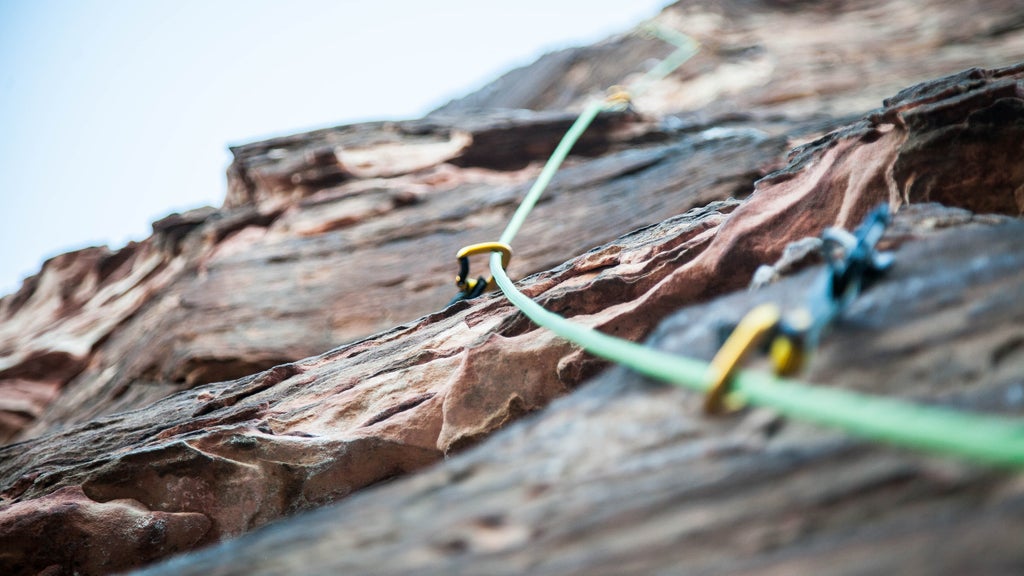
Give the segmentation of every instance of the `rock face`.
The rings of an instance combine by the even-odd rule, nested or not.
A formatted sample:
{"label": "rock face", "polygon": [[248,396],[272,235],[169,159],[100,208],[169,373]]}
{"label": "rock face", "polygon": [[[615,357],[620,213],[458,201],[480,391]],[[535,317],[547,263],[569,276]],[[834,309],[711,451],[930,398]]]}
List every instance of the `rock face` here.
{"label": "rock face", "polygon": [[[907,86],[975,66],[989,67],[1007,64],[1024,52],[1020,4],[1002,0],[982,0],[969,5],[951,0],[836,0],[825,2],[798,0],[759,1],[723,0],[712,2],[684,0],[675,3],[658,18],[661,23],[699,39],[703,48],[693,61],[636,101],[642,110],[670,114],[685,110],[709,117],[725,114],[749,114],[757,116],[858,115]],[[475,93],[447,104],[435,114],[476,113],[494,108],[528,108],[536,110],[558,110],[581,107],[585,95],[623,82],[625,74],[639,75],[651,58],[661,58],[672,50],[665,45],[632,35],[612,38],[592,46],[567,49],[544,56],[535,64],[513,71]]]}
{"label": "rock face", "polygon": [[[70,263],[50,262],[42,274],[42,286],[5,300],[10,366],[2,376],[55,388],[69,379],[61,396],[21,434],[21,438],[118,411],[142,407],[177,390],[238,377],[309,356],[440,310],[454,294],[455,254],[459,247],[497,236],[537,171],[535,165],[511,171],[440,163],[407,176],[361,178],[310,194],[304,185],[283,190],[273,183],[280,149],[298,158],[315,157],[306,149],[338,144],[351,132],[368,142],[362,156],[369,158],[376,139],[409,137],[413,144],[431,137],[469,140],[468,134],[484,133],[479,153],[466,144],[465,157],[486,156],[505,139],[518,140],[535,156],[524,156],[523,163],[545,158],[572,120],[571,114],[522,114],[478,117],[465,133],[449,125],[419,122],[339,128],[288,141],[272,141],[237,150],[228,205],[249,197],[253,202],[242,207],[174,216],[154,224],[155,236],[139,245],[108,274],[92,252],[67,255]],[[627,230],[649,225],[709,201],[749,191],[754,181],[781,162],[787,142],[759,133],[740,133],[726,138],[673,140],[653,122],[627,114],[604,118],[583,147],[605,152],[599,159],[561,173],[539,217],[524,229],[534,240],[518,252],[511,269],[517,275],[548,269]],[[56,293],[80,279],[81,288],[53,310]],[[711,171],[702,168],[713,161],[728,161],[728,169]],[[664,141],[637,149],[633,141],[647,137]],[[642,180],[645,193],[627,195]],[[396,144],[381,144],[385,159]],[[592,205],[611,208],[595,215]],[[254,182],[243,193],[240,182]]]}
{"label": "rock face", "polygon": [[[984,571],[1020,569],[1021,498],[1019,476],[897,452],[752,410],[722,420],[700,417],[694,395],[650,383],[606,365],[527,321],[499,294],[444,307],[454,293],[455,250],[497,236],[573,117],[580,98],[666,51],[658,41],[627,37],[547,58],[421,120],[347,126],[237,147],[224,207],[173,215],[154,224],[153,237],[115,252],[95,248],[57,257],[0,306],[0,432],[17,441],[0,450],[0,573],[110,573],[232,538],[279,519],[349,498],[340,504],[158,568],[157,573],[405,572],[462,573],[676,572],[683,561],[701,572],[963,572],[985,545]],[[787,246],[833,226],[852,227],[879,201],[900,210],[885,243],[897,251],[898,267],[836,327],[806,376],[817,383],[1014,414],[1022,411],[1024,255],[1024,66],[997,60],[1024,42],[1024,21],[1011,5],[992,1],[971,10],[986,17],[955,28],[959,3],[837,3],[833,16],[801,3],[675,4],[658,19],[694,34],[708,47],[693,65],[657,86],[631,111],[600,116],[520,234],[509,273],[546,308],[611,334],[692,356],[711,357],[720,327],[762,300],[797,300],[814,259],[777,265],[778,283],[753,293],[731,293],[749,284],[756,268],[779,261]],[[440,466],[349,499],[362,489],[450,458]],[[517,76],[550,86],[517,92],[508,86]],[[871,28],[870,36],[836,44],[840,31]],[[916,68],[891,56],[899,49],[922,55]],[[928,8],[925,24],[901,21],[914,8]],[[878,90],[892,86],[882,107],[865,113]],[[897,90],[926,73],[951,75]],[[845,68],[855,56],[871,83]],[[843,58],[829,60],[813,47],[827,45]],[[934,48],[952,39],[971,51]],[[715,101],[689,100],[705,86]],[[770,76],[749,76],[768,62]],[[493,110],[497,104],[538,110]]]}
{"label": "rock face", "polygon": [[[899,573],[904,574],[1019,573],[1024,566],[1020,535],[1024,524],[1024,489],[1018,476],[853,441],[843,435],[782,419],[765,410],[750,410],[725,418],[707,418],[700,414],[700,397],[615,368],[478,447],[412,479],[371,490],[345,502],[147,571],[149,575],[327,573],[394,574],[620,574],[632,573],[767,574]],[[898,268],[857,302],[823,347],[808,378],[821,384],[931,400],[964,409],[1024,413],[1023,356],[1020,337],[1024,314],[1019,303],[1024,296],[1024,223],[1017,221],[919,233],[897,251]],[[798,303],[813,269],[754,293],[740,293],[679,311],[664,320],[647,344],[681,354],[710,358],[718,344],[713,327],[762,302]],[[907,211],[899,227],[924,231],[929,220],[971,220],[967,213],[928,207]],[[978,310],[978,301],[1007,303],[1006,307]],[[983,261],[993,263],[982,276],[971,272]]]}

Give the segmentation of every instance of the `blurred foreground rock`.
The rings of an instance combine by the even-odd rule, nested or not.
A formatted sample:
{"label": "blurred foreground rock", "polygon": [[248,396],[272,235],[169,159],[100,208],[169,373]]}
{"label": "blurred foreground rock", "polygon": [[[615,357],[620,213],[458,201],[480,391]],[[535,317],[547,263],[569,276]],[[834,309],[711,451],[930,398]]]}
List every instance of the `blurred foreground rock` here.
{"label": "blurred foreground rock", "polygon": [[[153,237],[115,252],[99,248],[59,256],[0,305],[0,432],[19,441],[0,449],[0,573],[111,573],[215,543],[454,457],[429,471],[159,569],[168,573],[346,572],[367,573],[877,572],[954,573],[1022,568],[1020,476],[869,446],[754,409],[723,420],[699,417],[696,397],[613,368],[585,386],[606,366],[528,322],[498,294],[449,306],[458,247],[496,238],[574,115],[565,111],[492,110],[471,97],[420,120],[339,127],[234,148],[225,206],[172,215],[154,224]],[[824,83],[784,107],[737,99],[742,114],[727,111],[725,96],[692,113],[676,99],[637,101],[638,111],[603,115],[587,134],[518,238],[510,273],[547,308],[610,333],[693,356],[709,358],[721,327],[761,300],[799,298],[814,258],[773,268],[780,282],[753,293],[732,293],[748,285],[757,268],[778,262],[786,247],[832,226],[852,227],[879,201],[901,210],[885,242],[897,251],[898,267],[839,323],[806,376],[813,382],[1016,414],[1024,401],[1024,267],[1024,164],[1024,64],[996,68],[998,51],[1021,43],[1024,20],[1006,3],[986,2],[988,25],[966,25],[957,34],[978,67],[902,90],[874,112],[849,116],[863,96],[857,83],[838,89],[804,59],[779,59],[762,92],[791,76]],[[919,5],[933,9],[932,38],[946,38],[956,8],[936,3],[843,3],[831,17],[800,3],[750,3],[742,16],[727,2],[702,17],[682,2],[660,16],[715,48],[651,93],[682,94],[762,52],[726,50],[708,42],[746,25],[750,38],[780,39],[759,27],[797,20],[856,29]],[[626,74],[665,46],[629,37],[622,62],[575,57],[589,72],[565,75],[569,102],[514,104],[542,108],[573,107],[592,87],[572,79]],[[888,22],[874,34],[907,32],[906,45],[922,51],[921,69],[954,72],[964,66],[946,50],[931,58],[920,32]],[[880,46],[852,44],[878,72],[901,74]],[[804,51],[818,30],[792,39]],[[496,438],[491,433],[537,410]],[[543,58],[531,78],[547,74]]]}

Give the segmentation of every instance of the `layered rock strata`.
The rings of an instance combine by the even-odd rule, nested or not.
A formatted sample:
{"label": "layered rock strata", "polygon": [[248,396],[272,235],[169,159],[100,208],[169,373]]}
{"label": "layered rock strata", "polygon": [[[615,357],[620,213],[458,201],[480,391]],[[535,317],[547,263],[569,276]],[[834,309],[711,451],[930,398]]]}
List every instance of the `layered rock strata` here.
{"label": "layered rock strata", "polygon": [[[225,205],[170,216],[154,224],[154,236],[119,250],[89,249],[54,258],[17,293],[0,299],[0,436],[18,441],[0,449],[0,573],[97,574],[125,570],[237,536],[452,458],[450,462],[318,513],[157,570],[220,573],[310,569],[374,573],[677,571],[682,565],[709,572],[849,571],[865,566],[900,572],[956,573],[973,561],[988,571],[1019,569],[1019,479],[1012,474],[870,446],[756,410],[718,421],[699,417],[694,396],[612,369],[583,387],[608,366],[531,324],[497,293],[448,307],[458,247],[496,238],[585,96],[667,48],[632,35],[573,53],[568,68],[543,59],[528,77],[562,87],[533,102],[507,88],[507,81],[420,120],[347,126],[236,147]],[[518,238],[510,271],[525,292],[553,311],[613,334],[688,355],[709,358],[721,326],[765,298],[794,302],[815,259],[798,249],[827,226],[852,227],[879,201],[899,210],[885,245],[897,251],[898,267],[837,325],[806,376],[817,383],[1017,415],[1021,404],[1021,215],[1024,210],[1024,65],[1001,60],[1019,51],[1024,21],[1009,3],[981,2],[965,20],[959,3],[838,2],[829,16],[803,3],[723,3],[710,8],[677,2],[658,19],[696,35],[706,47],[694,65],[668,78],[629,112],[603,115],[585,137]],[[899,91],[921,73],[933,76],[982,65]],[[739,294],[762,265],[759,283],[779,285]],[[537,109],[497,112],[496,104]],[[598,56],[614,47],[620,60]]]}
{"label": "layered rock strata", "polygon": [[[522,317],[502,296],[494,294],[451,306],[420,319],[314,357],[235,380],[195,387],[136,410],[100,418],[0,450],[5,506],[0,530],[14,546],[0,554],[14,571],[58,566],[91,573],[127,568],[145,559],[117,554],[153,541],[156,556],[236,536],[280,517],[336,501],[364,487],[416,470],[485,439],[490,433],[568,393],[604,366]],[[1002,224],[1021,210],[1010,202],[1022,179],[1003,159],[1021,146],[1021,122],[1005,121],[1007,112],[1020,110],[1023,66],[990,71],[972,70],[907,90],[864,119],[794,150],[787,166],[760,180],[748,199],[719,201],[686,211],[709,186],[661,188],[664,174],[690,183],[723,181],[703,174],[699,166],[736,166],[724,158],[750,157],[776,140],[761,134],[711,130],[582,162],[564,173],[538,222],[555,223],[568,209],[590,214],[568,182],[594,182],[594,173],[606,175],[589,194],[606,194],[602,212],[626,213],[626,205],[642,202],[631,192],[644,183],[673,201],[679,215],[637,230],[522,281],[522,289],[551,310],[625,339],[640,339],[680,306],[710,299],[746,285],[758,266],[776,261],[788,243],[817,234],[825,226],[853,227],[877,201],[911,207],[935,191],[899,176],[926,172],[934,163],[934,148],[944,141],[944,159],[970,158],[974,169],[959,174],[985,173],[986,179],[962,178],[945,208],[905,210],[893,243],[915,238],[943,225],[1000,226],[965,236],[959,253],[949,239],[929,261],[963,259],[942,282],[920,276],[920,254],[933,243],[904,256],[906,277],[895,276],[889,290],[919,299],[935,313],[944,302],[964,300],[965,313],[953,313],[963,330],[951,334],[945,322],[929,321],[909,331],[902,324],[878,326],[880,347],[825,348],[820,356],[846,366],[845,370],[813,369],[810,377],[892,394],[969,392],[983,396],[1012,382],[995,376],[1017,374],[1020,278],[1012,259],[1023,238],[1019,224]],[[882,363],[891,350],[919,350],[918,338],[937,344],[931,354],[947,355],[940,345],[976,347],[954,377],[941,378],[915,364],[902,370],[898,391],[887,387],[896,368]],[[136,528],[101,538],[114,513],[136,515]],[[939,298],[920,298],[929,283],[962,287]],[[719,325],[704,318],[692,324],[706,341]],[[973,216],[969,208],[1005,207],[1009,215]],[[56,549],[49,543],[84,538],[89,546]],[[868,324],[901,318],[884,307]],[[703,455],[702,443],[685,436],[678,441]],[[663,391],[649,395],[646,400],[661,407]],[[616,191],[623,195],[621,210],[611,210]],[[986,245],[992,256],[965,256]],[[738,313],[747,306],[719,304]],[[153,533],[154,522],[170,531]],[[631,170],[615,169],[630,160]],[[894,293],[893,306],[905,306]],[[977,153],[987,141],[990,152]]]}

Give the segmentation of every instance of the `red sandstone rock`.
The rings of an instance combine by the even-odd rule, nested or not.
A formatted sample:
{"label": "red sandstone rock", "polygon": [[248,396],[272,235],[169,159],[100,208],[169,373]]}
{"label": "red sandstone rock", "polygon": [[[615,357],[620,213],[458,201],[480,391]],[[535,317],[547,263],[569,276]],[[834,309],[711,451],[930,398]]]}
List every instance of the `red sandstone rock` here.
{"label": "red sandstone rock", "polygon": [[[453,451],[478,443],[490,433],[576,387],[599,366],[565,342],[528,324],[501,296],[485,296],[319,356],[235,381],[213,384],[173,395],[144,409],[103,418],[6,449],[0,473],[7,481],[2,497],[10,504],[32,502],[62,487],[77,486],[97,503],[129,499],[154,512],[203,514],[210,524],[199,544],[239,534],[285,515],[328,503],[373,483],[420,468]],[[523,280],[523,290],[552,310],[625,338],[639,339],[669,312],[685,302],[697,302],[746,284],[757,266],[777,259],[787,243],[831,225],[850,225],[881,198],[900,204],[887,183],[904,150],[931,131],[916,132],[906,120],[922,108],[940,109],[951,124],[980,115],[1003,100],[982,97],[1019,72],[1007,70],[971,75],[982,80],[970,87],[971,98],[956,98],[957,105],[941,106],[926,86],[915,102],[898,101],[899,110],[879,113],[795,152],[789,167],[761,181],[749,200],[718,202],[624,236],[553,269]],[[710,151],[734,153],[736,146],[709,146],[700,134],[660,163],[643,162],[629,176],[650,183],[652,170],[676,173]],[[1001,132],[1018,130],[1013,123],[987,126],[995,143],[1010,142]],[[578,166],[602,173],[602,164],[640,153],[626,152]],[[968,181],[961,185],[967,202],[979,202]],[[987,187],[977,193],[997,198],[1004,187]],[[958,154],[959,139],[949,144],[949,156]],[[1005,176],[1010,189],[1015,172]]]}
{"label": "red sandstone rock", "polygon": [[[16,294],[0,299],[0,388],[19,389],[20,400],[0,406],[0,439],[28,438],[67,424],[146,405],[178,389],[237,377],[308,356],[434,312],[450,297],[451,262],[444,258],[406,259],[407,250],[449,255],[463,245],[493,237],[573,117],[560,109],[578,107],[581,99],[624,79],[670,49],[662,42],[634,34],[548,58],[420,121],[359,124],[236,147],[223,209],[201,209],[155,222],[153,238],[114,253],[97,248],[58,257]],[[577,153],[591,157],[654,142],[679,142],[679,135],[707,128],[758,129],[806,142],[837,121],[821,113],[858,114],[909,83],[969,67],[1008,64],[1007,55],[1024,53],[1018,15],[1012,3],[987,0],[963,17],[960,4],[922,1],[837,3],[826,12],[809,5],[676,3],[656,19],[660,24],[692,33],[705,47],[696,59],[636,102],[645,116],[604,116],[577,146]],[[785,143],[748,133],[745,141],[715,138],[703,146],[737,147],[728,158],[715,151],[674,173],[662,172],[663,181],[632,186],[637,202],[622,202],[621,182],[602,182],[665,162],[678,149],[619,156],[568,181],[557,229],[542,211],[531,223],[529,253],[520,248],[511,271],[519,276],[547,269],[625,232],[717,199],[748,194],[752,181],[779,166]],[[944,200],[936,182],[950,180],[935,169],[927,180],[896,166],[892,177],[914,180],[914,198]],[[996,207],[975,209],[1010,211],[1024,196],[1014,190]],[[538,114],[494,110],[497,106],[555,110]],[[675,186],[690,200],[678,204],[666,199]],[[815,121],[798,121],[779,114],[818,115]],[[1015,111],[992,108],[991,123]],[[569,199],[576,193],[587,198],[586,205]],[[931,154],[923,138],[917,154]],[[612,207],[594,214],[593,204]],[[952,42],[958,49],[933,49]]]}
{"label": "red sandstone rock", "polygon": [[[532,418],[522,420],[476,447],[416,476],[367,491],[341,503],[144,571],[151,576],[276,574],[296,572],[382,574],[851,574],[1014,574],[1024,567],[1024,550],[1018,545],[1024,521],[1020,475],[854,440],[834,431],[782,418],[764,408],[709,419],[700,412],[701,398],[687,390],[652,382],[622,368],[608,371]],[[998,226],[934,204],[903,211],[888,242],[896,251],[896,265],[854,304],[827,337],[806,377],[816,384],[911,398],[966,409],[1024,416],[1024,349],[1019,338],[1024,321],[1024,223],[1006,218]],[[664,318],[647,345],[683,355],[709,359],[719,344],[716,327],[767,301],[796,307],[818,267],[755,292],[739,292],[679,311]],[[961,222],[954,228],[928,229],[928,221]],[[914,238],[892,245],[913,228]],[[982,259],[990,263],[982,275],[976,272]]]}
{"label": "red sandstone rock", "polygon": [[[984,0],[969,5],[951,0],[844,0],[828,2],[798,1],[680,0],[666,9],[654,22],[687,33],[702,44],[702,51],[688,64],[636,100],[640,109],[672,115],[685,111],[703,115],[736,114],[762,117],[825,114],[834,116],[859,115],[905,87],[972,67],[996,68],[1016,62],[1024,52],[1020,6],[1011,0]],[[524,108],[536,110],[580,109],[586,96],[623,81],[624,73],[637,77],[647,64],[673,50],[662,42],[636,33],[614,37],[595,45],[567,49],[544,56],[536,63],[510,72],[477,92],[449,103],[437,111],[442,114],[469,114],[497,108]]]}
{"label": "red sandstone rock", "polygon": [[[173,552],[236,536],[288,515],[327,504],[485,441],[492,432],[576,389],[605,366],[528,322],[497,294],[449,307],[454,252],[462,245],[495,238],[573,115],[562,112],[453,114],[451,108],[426,120],[342,127],[235,148],[226,207],[171,216],[154,224],[154,237],[115,253],[95,248],[56,258],[18,293],[0,300],[0,390],[17,390],[6,402],[3,434],[24,439],[0,450],[0,540],[25,543],[0,554],[5,570],[100,573],[136,566]],[[975,211],[1018,216],[1024,208],[1020,168],[1024,68],[977,69],[904,91],[877,111],[823,136],[836,119],[691,117],[659,121],[657,99],[637,103],[642,114],[605,114],[581,144],[518,239],[511,274],[546,307],[607,332],[639,340],[681,306],[709,301],[748,284],[756,267],[775,262],[788,244],[833,225],[851,226],[880,199],[905,209],[889,242],[913,241],[942,226],[991,227],[1007,217],[973,215]],[[431,545],[431,511],[402,536],[440,558],[437,570],[451,574],[463,548],[474,554],[513,549],[537,538],[532,523],[466,519],[467,509],[452,503],[455,522]],[[998,331],[966,330],[975,362],[962,362],[979,392],[997,394],[998,378],[1018,367],[1019,306],[987,284],[973,306],[997,310]],[[829,474],[820,491],[870,495],[874,465],[882,478],[925,479],[932,494],[949,486],[927,465],[908,472],[870,451],[850,466],[864,481],[844,489],[842,473]],[[505,465],[536,471],[574,458],[556,446],[524,446],[521,453],[491,443],[468,462],[518,456]],[[887,349],[871,347],[857,366],[835,350],[822,350],[823,364],[857,376],[857,385],[893,394],[879,374]],[[50,547],[46,540],[99,542],[113,523],[129,517],[142,524],[165,522],[177,531],[140,552],[151,536],[144,527],[86,547]],[[994,484],[1012,499],[1013,482],[971,472],[954,481],[958,511],[969,496]],[[624,408],[619,420],[671,419],[659,395],[641,396]],[[771,549],[773,519],[790,501],[769,489],[771,474],[754,480],[781,509],[766,511],[753,554]],[[860,100],[850,86],[797,102],[802,112]],[[956,384],[913,363],[900,368],[922,393]],[[994,36],[976,35],[979,63],[1021,36],[1012,27]],[[392,572],[420,561],[368,545],[366,563],[347,567],[362,572],[393,555]],[[450,501],[472,503],[481,489],[509,497],[488,481],[460,490],[456,481]],[[698,74],[720,74],[733,52],[716,50]],[[780,20],[764,7],[714,24]],[[886,12],[883,4],[869,2],[863,11],[843,10],[836,23]],[[944,341],[944,326],[924,323],[914,338]],[[997,529],[1014,523],[987,509],[973,519]],[[549,504],[564,532],[580,511]],[[1011,255],[1020,229],[1003,227],[1002,246]],[[652,509],[627,503],[624,518],[646,518]],[[597,531],[621,524],[614,515],[595,519]],[[629,485],[612,484],[603,499],[629,494]],[[578,441],[589,442],[604,424],[595,419]],[[719,463],[696,461],[695,471],[713,476]],[[555,450],[554,460],[531,461],[525,455]],[[911,558],[923,558],[936,545],[928,539]],[[680,451],[704,452],[681,435]],[[616,451],[593,466],[615,468]],[[788,140],[807,143],[783,158]],[[694,324],[707,338],[713,317]],[[714,450],[728,451],[737,438],[729,435]],[[946,208],[906,204],[941,199]],[[711,500],[707,514],[730,510]],[[926,66],[949,66],[948,53]],[[572,421],[577,406],[553,421]],[[743,482],[717,496],[728,501]],[[529,569],[529,557],[506,557]],[[965,245],[982,251],[982,235]],[[586,533],[572,541],[588,551]],[[1013,275],[999,281],[1019,291]],[[459,535],[466,525],[485,535]],[[808,428],[794,442],[818,436]],[[784,466],[770,458],[751,465]],[[650,443],[668,442],[656,429]],[[445,482],[444,471],[423,482]],[[493,474],[516,477],[499,465]],[[638,531],[655,527],[636,519]]]}
{"label": "red sandstone rock", "polygon": [[33,572],[49,574],[70,573],[101,574],[124,570],[154,559],[193,548],[209,530],[210,522],[204,514],[193,512],[166,512],[154,511],[131,499],[109,499],[99,502],[83,493],[81,486],[69,486],[28,502],[21,502],[0,509],[0,560],[11,575],[30,567]]}
{"label": "red sandstone rock", "polygon": [[[140,408],[176,390],[242,376],[319,353],[338,345],[442,309],[454,294],[455,252],[462,246],[497,236],[536,172],[536,166],[511,172],[446,164],[408,175],[357,180],[315,192],[290,204],[284,200],[302,192],[254,189],[259,204],[219,212],[201,211],[166,219],[154,225],[154,237],[135,248],[138,255],[121,263],[121,280],[107,279],[81,259],[74,270],[98,285],[80,308],[66,306],[38,341],[19,339],[21,323],[43,318],[36,311],[53,298],[44,288],[29,293],[24,306],[10,306],[8,356],[12,365],[0,377],[21,377],[34,357],[53,358],[45,339],[61,336],[60,327],[67,324],[83,331],[66,372],[40,372],[47,380],[68,381],[61,396],[19,437],[28,438],[48,429],[123,410]],[[785,141],[757,133],[704,141],[694,155],[676,142],[628,150],[611,128],[629,126],[651,132],[651,122],[621,114],[603,119],[582,150],[606,150],[604,157],[566,169],[556,180],[547,201],[523,231],[532,241],[518,250],[511,271],[519,275],[546,269],[619,234],[744,190],[782,160]],[[476,119],[466,133],[487,132],[489,141],[524,138],[536,155],[522,161],[536,160],[550,151],[571,119],[570,115],[523,115]],[[379,133],[412,132],[415,140],[450,129],[417,122],[374,128],[338,128],[340,135],[355,130],[370,140]],[[247,174],[285,144],[272,142],[241,149],[233,171]],[[333,131],[322,131],[291,145],[298,157],[309,141],[338,138]],[[41,277],[53,285],[70,280],[47,269]],[[711,161],[729,162],[714,171],[702,169]],[[611,208],[596,214],[589,208],[597,203]]]}

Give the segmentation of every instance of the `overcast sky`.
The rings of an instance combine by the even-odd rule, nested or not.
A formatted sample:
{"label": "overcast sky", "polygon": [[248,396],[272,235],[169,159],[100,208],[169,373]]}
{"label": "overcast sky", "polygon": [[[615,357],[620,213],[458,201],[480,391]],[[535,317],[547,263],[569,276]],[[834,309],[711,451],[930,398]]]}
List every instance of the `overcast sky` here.
{"label": "overcast sky", "polygon": [[655,15],[668,0],[519,0],[499,3],[476,0],[393,1],[317,0],[0,0],[0,295],[16,290],[25,276],[35,273],[45,258],[80,247],[105,244],[115,247],[149,236],[151,222],[169,213],[209,204],[220,206],[225,190],[224,171],[231,159],[226,145],[361,120],[414,118],[554,49],[597,41]]}

